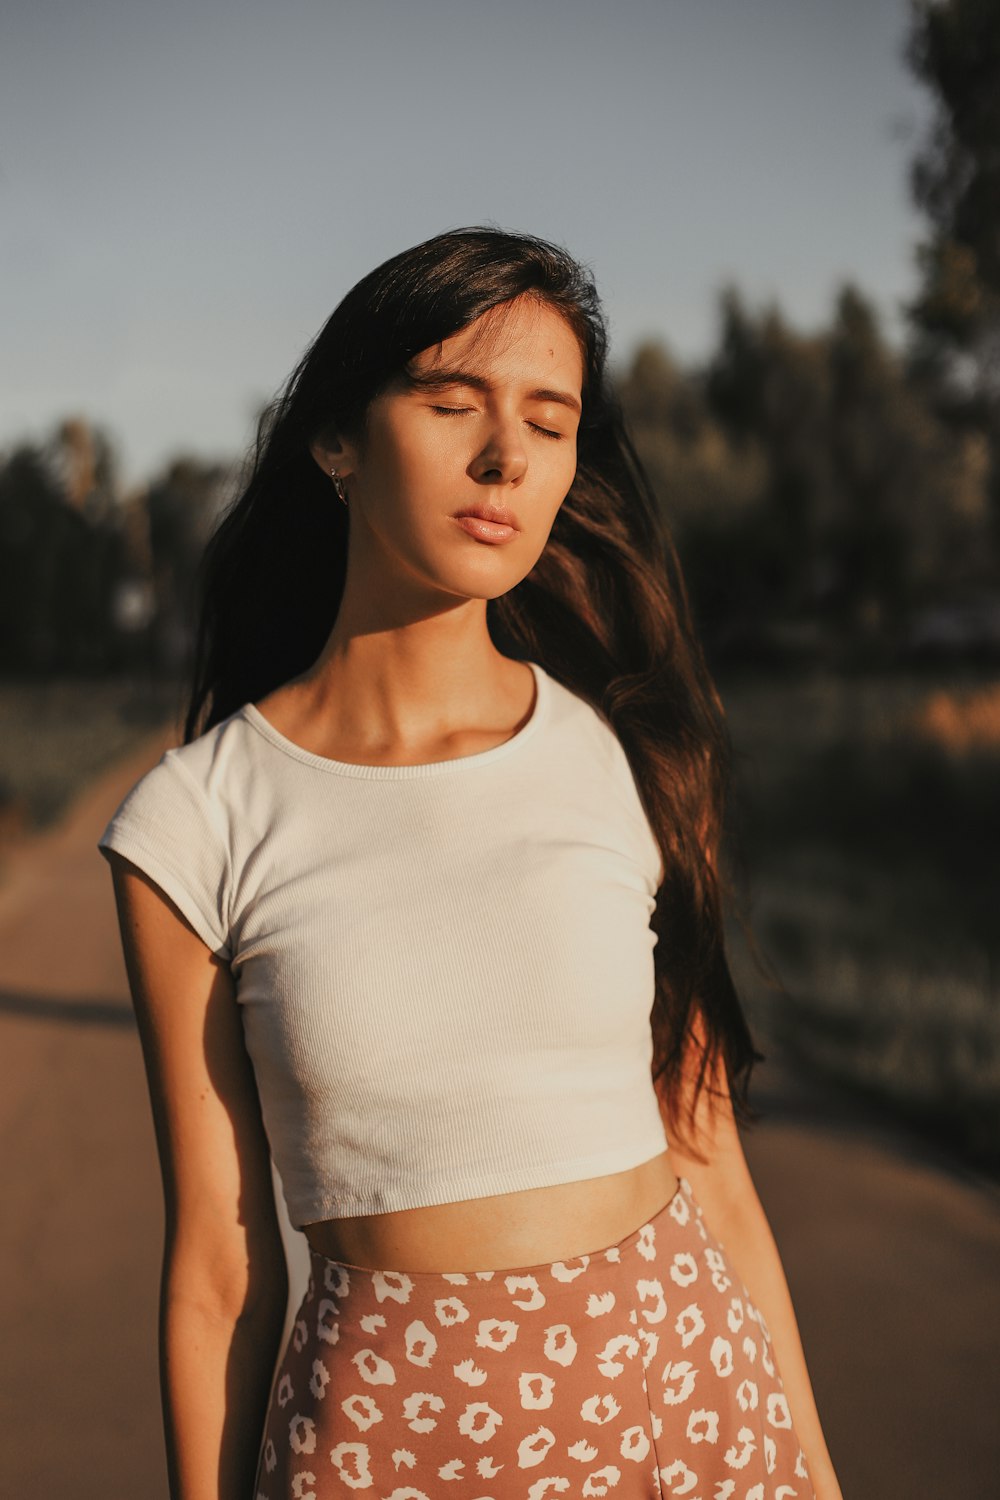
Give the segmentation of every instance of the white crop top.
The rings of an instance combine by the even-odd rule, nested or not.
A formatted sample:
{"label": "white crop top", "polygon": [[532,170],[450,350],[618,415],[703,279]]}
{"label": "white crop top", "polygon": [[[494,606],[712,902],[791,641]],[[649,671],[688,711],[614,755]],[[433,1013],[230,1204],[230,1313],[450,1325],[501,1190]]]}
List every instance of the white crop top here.
{"label": "white crop top", "polygon": [[189,744],[170,749],[125,797],[98,842],[138,865],[169,896],[212,951],[230,962],[269,1142],[293,1223],[393,1211],[578,1180],[635,1167],[668,1145],[651,1075],[655,932],[649,926],[663,865],[623,748],[603,716],[533,662],[536,687],[532,714],[515,736],[485,752],[423,765],[375,766],[336,761],[305,750],[279,733],[251,702]]}

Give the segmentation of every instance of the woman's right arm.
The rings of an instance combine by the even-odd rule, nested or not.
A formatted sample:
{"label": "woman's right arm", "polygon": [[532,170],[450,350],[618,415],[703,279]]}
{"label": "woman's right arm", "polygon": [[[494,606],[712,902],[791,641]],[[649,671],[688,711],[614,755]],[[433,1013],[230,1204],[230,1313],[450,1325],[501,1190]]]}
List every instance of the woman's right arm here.
{"label": "woman's right arm", "polygon": [[229,966],[212,954],[166,895],[130,861],[110,853],[125,962],[143,1050],[163,1182],[166,1228],[160,1299],[160,1374],[171,1500],[252,1500],[255,1469],[287,1301],[287,1267],[274,1204],[269,1151]]}

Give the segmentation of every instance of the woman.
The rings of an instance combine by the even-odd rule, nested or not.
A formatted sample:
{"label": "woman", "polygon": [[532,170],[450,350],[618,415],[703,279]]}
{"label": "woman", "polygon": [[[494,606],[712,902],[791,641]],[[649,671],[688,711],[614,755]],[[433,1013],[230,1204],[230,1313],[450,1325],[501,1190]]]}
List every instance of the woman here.
{"label": "woman", "polygon": [[[183,740],[131,790],[99,842],[112,863],[123,941],[150,1086],[167,1203],[160,1359],[173,1500],[311,1500],[358,1491],[399,1500],[570,1495],[838,1498],[784,1278],[736,1133],[754,1052],[724,958],[717,859],[728,756],[723,713],[694,637],[680,571],[604,382],[605,334],[592,281],[562,250],[531,237],[475,228],[441,235],[377,267],[337,307],[262,423],[252,473],[207,547],[194,683]],[[291,1220],[309,1240],[311,1279],[284,1350],[279,1349],[288,1283],[269,1170],[273,1155]]]}

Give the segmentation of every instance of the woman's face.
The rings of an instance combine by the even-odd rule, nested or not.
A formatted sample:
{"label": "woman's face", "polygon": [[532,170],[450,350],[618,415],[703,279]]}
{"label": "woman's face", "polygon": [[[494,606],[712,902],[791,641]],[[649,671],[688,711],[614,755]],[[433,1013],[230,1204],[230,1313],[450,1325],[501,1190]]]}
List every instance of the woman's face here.
{"label": "woman's face", "polygon": [[[552,524],[575,476],[584,360],[577,336],[563,317],[547,304],[523,296],[417,356],[410,367],[417,383],[398,380],[373,400],[363,438],[312,451],[326,470],[336,466],[344,481],[350,509],[349,582],[356,569],[366,584],[409,581],[413,586],[464,597],[492,598],[507,592],[531,570],[545,546]],[[492,523],[457,519],[471,509],[496,518]]]}

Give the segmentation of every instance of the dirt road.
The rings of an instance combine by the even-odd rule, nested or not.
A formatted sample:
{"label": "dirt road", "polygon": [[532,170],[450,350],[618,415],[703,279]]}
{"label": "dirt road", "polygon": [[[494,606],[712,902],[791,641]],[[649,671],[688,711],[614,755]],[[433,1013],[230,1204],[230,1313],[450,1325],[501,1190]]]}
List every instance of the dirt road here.
{"label": "dirt road", "polygon": [[[5,1200],[0,1229],[0,1319],[4,1332],[0,1400],[0,1494],[50,1500],[166,1500],[155,1360],[155,1305],[162,1222],[156,1161],[140,1054],[119,950],[109,870],[95,849],[96,838],[122,795],[169,742],[162,736],[89,788],[60,826],[9,860],[0,889],[0,1165]],[[1000,1374],[1000,1199],[948,1169],[905,1134],[861,1117],[841,1100],[762,1069],[760,1083],[771,1116],[747,1138],[748,1155],[785,1260],[827,1433],[848,1500],[988,1500],[1000,1492],[1000,1426],[995,1417]]]}

